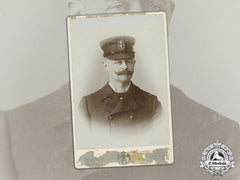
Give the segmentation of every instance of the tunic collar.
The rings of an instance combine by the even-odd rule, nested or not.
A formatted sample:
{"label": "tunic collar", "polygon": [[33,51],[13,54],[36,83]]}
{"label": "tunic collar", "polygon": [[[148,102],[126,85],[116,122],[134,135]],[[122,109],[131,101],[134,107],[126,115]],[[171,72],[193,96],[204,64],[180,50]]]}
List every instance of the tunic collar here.
{"label": "tunic collar", "polygon": [[[115,93],[117,93],[119,92],[116,92],[116,91],[113,85],[109,82],[108,83],[109,85]],[[124,93],[128,91],[130,87],[131,83],[131,82],[130,80],[129,84]]]}

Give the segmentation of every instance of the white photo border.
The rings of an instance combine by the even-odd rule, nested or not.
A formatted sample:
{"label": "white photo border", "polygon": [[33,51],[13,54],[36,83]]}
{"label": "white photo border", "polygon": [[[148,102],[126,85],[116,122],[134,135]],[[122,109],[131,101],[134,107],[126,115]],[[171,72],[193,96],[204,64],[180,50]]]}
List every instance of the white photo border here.
{"label": "white photo border", "polygon": [[[67,19],[68,44],[69,66],[70,69],[71,95],[72,121],[74,154],[74,163],[76,169],[94,168],[107,167],[120,167],[133,166],[152,165],[156,165],[171,164],[174,162],[173,149],[172,123],[171,107],[170,90],[169,64],[168,52],[167,29],[166,12],[142,12],[140,13],[128,13],[106,14],[83,15],[75,16],[68,16]],[[75,134],[76,136],[75,127],[75,119],[74,104],[73,87],[72,83],[73,79],[72,74],[72,51],[71,53],[72,46],[71,44],[70,21],[74,19],[83,18],[96,18],[101,17],[124,16],[149,15],[154,15],[154,14],[158,15],[160,14],[164,16],[165,36],[166,53],[167,75],[167,85],[168,97],[169,121],[170,141],[170,145],[158,146],[132,147],[126,148],[92,149],[76,149],[76,141]]]}

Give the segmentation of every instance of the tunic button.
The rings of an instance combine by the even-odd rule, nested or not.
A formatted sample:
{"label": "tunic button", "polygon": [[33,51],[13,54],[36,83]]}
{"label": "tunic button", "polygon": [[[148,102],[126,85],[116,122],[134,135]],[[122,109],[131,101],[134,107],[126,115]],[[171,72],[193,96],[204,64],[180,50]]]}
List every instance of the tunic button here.
{"label": "tunic button", "polygon": [[129,115],[131,116],[128,118],[133,119],[133,115]]}
{"label": "tunic button", "polygon": [[111,116],[109,116],[108,119],[111,120],[114,118]]}
{"label": "tunic button", "polygon": [[122,98],[124,97],[119,97],[120,100],[124,99]]}

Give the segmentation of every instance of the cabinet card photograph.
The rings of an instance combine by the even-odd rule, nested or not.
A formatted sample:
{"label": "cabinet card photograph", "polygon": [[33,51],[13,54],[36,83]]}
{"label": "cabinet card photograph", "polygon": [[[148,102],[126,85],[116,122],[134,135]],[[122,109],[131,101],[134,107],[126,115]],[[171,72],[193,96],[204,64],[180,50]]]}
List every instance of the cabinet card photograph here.
{"label": "cabinet card photograph", "polygon": [[108,14],[77,16],[69,16],[67,20],[70,71],[72,114],[74,153],[75,168],[79,169],[87,168],[129,166],[173,164],[173,148],[169,72],[166,16],[164,12],[147,12],[145,13],[134,13]]}

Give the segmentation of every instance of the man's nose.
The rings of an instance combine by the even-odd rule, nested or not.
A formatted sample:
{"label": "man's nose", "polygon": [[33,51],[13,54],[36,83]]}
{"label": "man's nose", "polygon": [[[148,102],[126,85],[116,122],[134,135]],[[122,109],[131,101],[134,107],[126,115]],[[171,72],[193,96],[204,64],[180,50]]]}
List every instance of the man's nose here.
{"label": "man's nose", "polygon": [[121,65],[121,69],[125,70],[126,68],[127,70],[127,65],[125,61],[122,61]]}
{"label": "man's nose", "polygon": [[143,9],[139,1],[140,0],[131,0],[131,6],[129,11],[132,12],[139,12],[144,11],[144,7]]}

